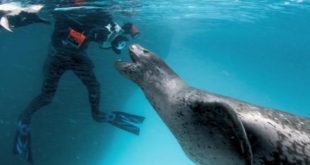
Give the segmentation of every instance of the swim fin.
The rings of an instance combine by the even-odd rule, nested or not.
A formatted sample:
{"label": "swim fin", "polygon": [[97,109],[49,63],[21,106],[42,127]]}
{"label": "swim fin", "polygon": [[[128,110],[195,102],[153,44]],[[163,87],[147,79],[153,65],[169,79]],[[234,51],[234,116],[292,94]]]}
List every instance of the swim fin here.
{"label": "swim fin", "polygon": [[31,145],[31,137],[29,124],[27,124],[21,121],[19,121],[17,125],[17,129],[14,141],[13,152],[13,153],[17,155],[20,155],[30,163],[33,163]]}
{"label": "swim fin", "polygon": [[145,117],[140,116],[118,111],[114,111],[105,114],[105,118],[107,122],[119,128],[134,134],[138,136],[140,132],[140,128],[136,125],[138,124],[140,124],[144,121]]}

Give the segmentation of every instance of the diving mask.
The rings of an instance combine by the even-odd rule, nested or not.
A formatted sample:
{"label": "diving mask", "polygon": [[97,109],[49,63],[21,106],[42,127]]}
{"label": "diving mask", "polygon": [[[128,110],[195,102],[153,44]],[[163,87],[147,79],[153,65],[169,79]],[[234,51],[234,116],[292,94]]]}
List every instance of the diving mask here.
{"label": "diving mask", "polygon": [[117,44],[116,49],[120,50],[124,49],[127,44],[126,41],[121,41],[121,42]]}
{"label": "diving mask", "polygon": [[111,43],[112,48],[115,53],[120,54],[122,49],[124,49],[127,45],[128,38],[124,36],[120,35],[116,37]]}

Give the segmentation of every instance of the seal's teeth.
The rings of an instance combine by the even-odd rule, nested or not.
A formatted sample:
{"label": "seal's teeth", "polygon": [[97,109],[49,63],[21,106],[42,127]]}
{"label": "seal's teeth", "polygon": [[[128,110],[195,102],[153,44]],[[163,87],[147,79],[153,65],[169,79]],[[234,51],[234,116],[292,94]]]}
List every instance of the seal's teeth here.
{"label": "seal's teeth", "polygon": [[137,67],[137,65],[133,63],[124,62],[120,62],[118,60],[115,64],[116,67],[118,71],[122,74],[123,74],[127,75],[128,73],[135,72],[135,71]]}
{"label": "seal's teeth", "polygon": [[128,62],[120,61],[116,61],[116,65],[120,67],[121,68],[126,68],[132,65],[132,63]]}

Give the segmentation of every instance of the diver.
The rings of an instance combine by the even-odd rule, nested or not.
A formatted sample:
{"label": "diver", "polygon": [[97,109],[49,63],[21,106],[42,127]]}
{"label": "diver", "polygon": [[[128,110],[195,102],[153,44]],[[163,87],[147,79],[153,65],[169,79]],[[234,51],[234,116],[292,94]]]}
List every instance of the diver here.
{"label": "diver", "polygon": [[44,67],[44,81],[39,95],[33,99],[27,108],[20,114],[18,121],[14,144],[14,153],[23,156],[29,162],[33,162],[31,149],[30,126],[32,115],[41,108],[51,103],[56,91],[61,76],[68,70],[72,70],[77,77],[81,80],[88,90],[89,97],[89,101],[91,108],[91,115],[94,120],[98,122],[106,122],[134,134],[138,135],[140,130],[137,124],[141,124],[144,120],[144,117],[118,111],[106,112],[102,112],[99,107],[100,97],[100,85],[94,73],[94,66],[92,62],[86,55],[86,50],[90,42],[95,42],[99,44],[102,49],[112,49],[116,54],[120,54],[122,50],[126,47],[126,43],[129,39],[128,36],[134,37],[140,33],[133,23],[127,23],[121,26],[114,22],[111,15],[105,9],[98,7],[93,7],[85,6],[83,7],[65,7],[55,8],[53,15],[55,22],[50,44],[47,61]]}

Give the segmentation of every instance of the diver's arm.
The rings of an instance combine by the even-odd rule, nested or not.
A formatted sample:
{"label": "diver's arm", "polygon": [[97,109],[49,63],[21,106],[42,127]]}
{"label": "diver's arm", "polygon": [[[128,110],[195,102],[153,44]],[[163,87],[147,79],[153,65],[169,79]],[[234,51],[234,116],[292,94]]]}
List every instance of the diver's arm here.
{"label": "diver's arm", "polygon": [[99,48],[103,48],[102,46],[104,43],[105,42],[108,40],[108,34],[109,34],[108,30],[104,27],[98,27],[100,28],[95,28],[92,30],[91,31],[89,37],[90,41],[97,43]]}

